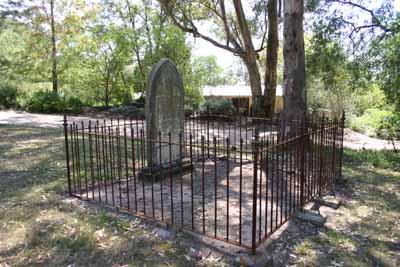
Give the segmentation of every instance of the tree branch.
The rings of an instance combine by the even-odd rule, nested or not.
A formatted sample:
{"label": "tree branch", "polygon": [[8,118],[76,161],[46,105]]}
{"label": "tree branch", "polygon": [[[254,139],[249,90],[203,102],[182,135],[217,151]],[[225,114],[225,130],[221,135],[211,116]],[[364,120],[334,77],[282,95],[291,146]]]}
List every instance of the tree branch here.
{"label": "tree branch", "polygon": [[220,0],[221,16],[222,22],[223,20],[224,27],[226,34],[227,41],[226,45],[229,46],[229,43],[232,43],[235,47],[235,48],[239,50],[243,50],[243,49],[234,37],[231,32],[228,25],[227,21],[225,5],[225,1],[224,0]]}
{"label": "tree branch", "polygon": [[372,19],[372,23],[375,27],[379,27],[380,28],[386,33],[392,33],[393,31],[393,30],[382,24],[382,23],[378,17],[376,15],[373,10],[367,8],[361,5],[350,1],[340,0],[327,0],[327,2],[331,2],[332,3],[334,2],[339,3],[345,5],[349,5],[360,9],[370,14],[370,15]]}
{"label": "tree branch", "polygon": [[229,42],[228,45],[226,45],[222,44],[214,39],[199,32],[197,28],[195,26],[192,20],[187,17],[185,13],[186,12],[182,12],[182,16],[183,16],[186,22],[190,24],[190,27],[186,26],[184,22],[179,20],[173,13],[173,11],[167,0],[161,0],[160,2],[175,25],[183,31],[189,33],[191,33],[194,37],[198,37],[203,39],[211,43],[215,46],[228,51],[237,55],[239,55],[243,53],[241,49],[229,47]]}

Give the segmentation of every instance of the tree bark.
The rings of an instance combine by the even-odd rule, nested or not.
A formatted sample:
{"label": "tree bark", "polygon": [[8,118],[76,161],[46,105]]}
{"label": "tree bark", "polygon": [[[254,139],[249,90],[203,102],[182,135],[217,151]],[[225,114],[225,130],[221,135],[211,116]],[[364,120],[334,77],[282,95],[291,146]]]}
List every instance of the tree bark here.
{"label": "tree bark", "polygon": [[[284,48],[283,52],[284,60],[284,103],[283,116],[286,121],[297,120],[304,120],[306,115],[307,109],[305,87],[305,60],[304,47],[303,24],[303,15],[304,9],[303,0],[284,0]],[[291,130],[286,128],[285,132]]]}
{"label": "tree bark", "polygon": [[54,12],[54,0],[50,0],[50,14],[51,37],[52,53],[51,51],[52,71],[52,89],[54,93],[58,93],[58,85],[57,64],[57,56],[56,35],[55,29]]}
{"label": "tree bark", "polygon": [[249,59],[245,57],[246,58],[242,58],[246,66],[248,72],[250,85],[252,93],[253,102],[252,111],[252,115],[258,117],[264,117],[265,115],[265,110],[263,107],[264,98],[262,94],[261,95],[262,89],[260,75],[257,63],[254,59],[254,62],[253,59]]}
{"label": "tree bark", "polygon": [[245,63],[248,71],[250,83],[253,99],[253,116],[259,116],[261,117],[265,115],[265,111],[263,108],[263,102],[261,80],[259,71],[257,63],[257,53],[254,48],[250,31],[247,22],[241,1],[242,0],[234,0],[233,2],[238,23],[239,27],[239,30],[243,40],[244,50],[243,54],[241,54],[241,57]]}
{"label": "tree bark", "polygon": [[266,111],[266,116],[271,117],[274,115],[276,94],[277,78],[278,49],[279,44],[278,37],[278,17],[277,4],[278,0],[269,0],[268,5],[268,34],[267,47],[266,66],[265,79],[264,100],[264,104]]}
{"label": "tree bark", "polygon": [[[217,47],[225,50],[241,58],[246,66],[248,72],[253,100],[253,116],[265,116],[267,110],[265,105],[267,96],[263,94],[262,85],[258,64],[258,53],[265,48],[261,45],[259,49],[255,49],[253,44],[250,29],[245,14],[241,0],[232,0],[235,13],[234,18],[229,18],[235,21],[229,21],[226,13],[224,0],[214,1],[210,1],[216,5],[206,10],[212,12],[215,19],[220,21],[221,28],[225,33],[225,44],[213,38],[202,33],[195,25],[195,20],[191,18],[190,12],[184,11],[189,9],[182,9],[179,5],[186,0],[177,1],[158,0],[167,14],[171,18],[173,23],[183,31],[192,34],[197,38],[201,38]],[[276,64],[273,69],[272,65],[273,70],[271,76],[272,77],[276,76]],[[271,101],[275,102],[275,96],[274,94]],[[178,12],[182,12],[180,17]],[[276,0],[274,0],[276,6]],[[276,77],[275,82],[276,85]]]}
{"label": "tree bark", "polygon": [[105,105],[107,109],[109,107],[110,95],[109,85],[110,81],[111,72],[110,67],[107,67],[106,81],[105,86]]}

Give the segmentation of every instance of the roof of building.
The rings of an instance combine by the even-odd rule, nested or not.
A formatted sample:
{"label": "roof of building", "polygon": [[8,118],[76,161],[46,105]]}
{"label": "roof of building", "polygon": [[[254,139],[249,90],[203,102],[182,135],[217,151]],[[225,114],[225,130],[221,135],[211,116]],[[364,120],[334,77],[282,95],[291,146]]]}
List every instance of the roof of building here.
{"label": "roof of building", "polygon": [[[217,86],[205,86],[203,89],[203,96],[228,96],[232,97],[241,96],[252,96],[250,86],[246,85],[221,85]],[[281,85],[277,85],[276,94],[276,96],[282,96],[283,94],[283,89]]]}

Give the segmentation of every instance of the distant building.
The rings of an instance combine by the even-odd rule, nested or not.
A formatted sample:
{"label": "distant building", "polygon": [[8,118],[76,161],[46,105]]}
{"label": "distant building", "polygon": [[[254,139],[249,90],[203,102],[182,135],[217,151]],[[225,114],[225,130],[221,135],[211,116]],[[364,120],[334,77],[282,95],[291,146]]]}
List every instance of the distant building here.
{"label": "distant building", "polygon": [[[250,86],[244,85],[221,85],[219,86],[205,86],[203,89],[203,95],[205,99],[216,98],[224,98],[229,99],[236,108],[237,109],[245,109],[249,115],[251,113],[253,102]],[[278,85],[276,89],[275,113],[280,113],[283,109],[283,89],[281,85]]]}

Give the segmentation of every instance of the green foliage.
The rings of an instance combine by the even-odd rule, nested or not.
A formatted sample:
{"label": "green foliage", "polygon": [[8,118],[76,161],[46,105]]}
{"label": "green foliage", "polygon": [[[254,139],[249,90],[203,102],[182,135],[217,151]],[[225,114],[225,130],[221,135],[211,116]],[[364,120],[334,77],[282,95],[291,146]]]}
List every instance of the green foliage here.
{"label": "green foliage", "polygon": [[[396,140],[400,140],[400,114],[398,113],[392,113],[391,115],[385,116],[381,122],[380,128],[379,128],[381,135],[393,141]],[[398,146],[393,148],[398,149]]]}
{"label": "green foliage", "polygon": [[23,107],[25,109],[30,112],[45,113],[59,113],[63,112],[65,108],[65,104],[63,99],[57,94],[52,92],[46,91],[37,91],[30,95],[28,95],[28,99]]}
{"label": "green foliage", "polygon": [[84,104],[81,100],[80,98],[72,96],[65,98],[65,106],[68,110],[69,112],[76,113],[81,113],[83,108]]}
{"label": "green foliage", "polygon": [[[157,2],[147,0],[131,1],[104,1],[88,4],[88,0],[55,1],[55,28],[57,43],[57,63],[59,92],[63,92],[66,96],[74,96],[87,105],[98,106],[111,106],[128,105],[133,102],[134,93],[145,92],[148,76],[153,66],[162,58],[167,57],[174,61],[182,75],[186,96],[185,104],[192,109],[197,109],[203,100],[200,88],[206,83],[218,83],[220,69],[216,63],[215,57],[193,62],[191,52],[191,45],[187,42],[185,34],[170,21]],[[48,1],[32,0],[34,1],[19,1],[18,8],[5,3],[5,7],[13,7],[13,12],[6,12],[3,19],[1,10],[0,46],[5,49],[0,50],[0,74],[2,78],[0,85],[12,83],[18,85],[18,90],[22,92],[17,101],[24,107],[34,110],[40,110],[37,104],[44,96],[33,95],[35,91],[43,91],[51,89],[51,63],[50,56],[51,46],[49,17],[47,13],[49,6]],[[51,106],[50,110],[60,110],[63,106],[55,97],[46,96],[53,102],[60,103]],[[82,106],[76,101],[66,106]]]}
{"label": "green foliage", "polygon": [[390,105],[387,103],[384,91],[380,88],[378,84],[372,83],[371,85],[360,90],[355,90],[352,96],[352,110],[355,115],[360,116],[364,114],[366,110],[373,108],[378,109],[384,110],[386,109],[390,109]]}
{"label": "green foliage", "polygon": [[[309,9],[314,12],[312,51],[316,52],[318,61],[321,57],[326,59],[322,63],[331,62],[340,64],[315,64],[315,58],[307,57],[310,69],[322,70],[332,74],[335,80],[336,73],[330,71],[334,69],[345,69],[349,75],[347,87],[357,94],[352,96],[357,99],[361,92],[372,84],[378,85],[385,94],[388,102],[400,112],[400,71],[398,67],[400,59],[400,16],[393,6],[393,1],[380,1],[377,6],[371,9],[368,5],[368,1],[340,1],[318,0],[310,0],[305,3],[313,8]],[[341,59],[342,53],[329,53],[329,43],[337,43],[335,51],[345,51],[344,55],[348,64]],[[363,14],[362,18],[354,14]],[[358,112],[358,116],[363,114]]]}
{"label": "green foliage", "polygon": [[2,85],[4,86],[0,86],[0,109],[4,108],[7,109],[12,108],[16,108],[17,106],[17,100],[18,92],[16,87],[11,85]]}
{"label": "green foliage", "polygon": [[210,99],[205,101],[205,102],[202,106],[202,112],[217,115],[232,115],[236,113],[236,110],[230,100],[223,98],[222,99],[218,98],[212,98]]}
{"label": "green foliage", "polygon": [[309,106],[314,109],[324,108],[333,111],[335,115],[340,115],[344,110],[349,111],[352,105],[350,101],[352,92],[349,86],[350,75],[349,71],[350,63],[344,51],[338,42],[326,39],[325,35],[326,28],[315,26],[315,34],[311,40],[310,45],[306,52],[308,77],[307,84]]}
{"label": "green foliage", "polygon": [[349,126],[355,130],[371,136],[377,136],[386,137],[382,128],[382,119],[391,114],[391,105],[387,103],[384,91],[382,90],[381,85],[378,81],[371,81],[370,75],[363,64],[363,58],[351,59],[339,41],[334,35],[332,29],[323,24],[314,25],[314,35],[310,41],[310,46],[306,49],[308,76],[307,85],[308,89],[307,96],[309,105],[313,110],[324,109],[332,111],[335,115],[340,115],[342,111],[346,112]]}
{"label": "green foliage", "polygon": [[392,112],[391,111],[381,110],[376,108],[372,108],[365,111],[365,112],[362,116],[354,118],[350,120],[350,125],[349,125],[353,130],[358,131],[370,136],[382,136],[384,134],[379,130],[382,129],[382,123],[386,117],[391,116]]}
{"label": "green foliage", "polygon": [[[382,44],[380,44],[375,48],[382,54],[378,57],[383,57],[380,59],[381,71],[379,77],[382,84],[383,89],[387,95],[393,102],[397,110],[400,112],[400,70],[399,66],[400,58],[400,33],[397,33],[390,38]],[[399,15],[396,22],[400,25],[400,17]]]}
{"label": "green foliage", "polygon": [[68,97],[64,97],[59,94],[49,91],[37,91],[30,94],[24,94],[19,96],[18,99],[19,106],[23,109],[30,112],[43,113],[62,113],[66,111],[74,113],[80,113],[84,104],[79,98],[72,96]]}
{"label": "green foliage", "polygon": [[196,82],[202,87],[206,85],[215,86],[220,85],[224,83],[224,78],[222,74],[223,71],[221,67],[217,65],[217,60],[216,56],[201,56],[193,59],[193,79],[197,80]]}
{"label": "green foliage", "polygon": [[374,167],[378,168],[382,168],[396,170],[400,170],[400,154],[390,150],[377,151],[375,150],[366,150],[360,151],[348,149],[344,149],[344,161],[353,164],[357,165],[368,164]]}

